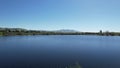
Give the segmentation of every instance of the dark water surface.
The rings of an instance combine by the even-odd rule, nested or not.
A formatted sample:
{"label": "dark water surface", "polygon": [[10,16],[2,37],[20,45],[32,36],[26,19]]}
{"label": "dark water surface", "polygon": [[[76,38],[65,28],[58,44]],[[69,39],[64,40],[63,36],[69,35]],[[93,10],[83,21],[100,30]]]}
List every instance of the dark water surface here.
{"label": "dark water surface", "polygon": [[120,37],[116,36],[94,36],[68,35],[49,35],[47,36],[42,35],[38,36],[16,36],[0,37],[0,68],[64,68],[69,65],[72,65],[77,62],[78,63],[80,64],[82,68],[120,68]]}

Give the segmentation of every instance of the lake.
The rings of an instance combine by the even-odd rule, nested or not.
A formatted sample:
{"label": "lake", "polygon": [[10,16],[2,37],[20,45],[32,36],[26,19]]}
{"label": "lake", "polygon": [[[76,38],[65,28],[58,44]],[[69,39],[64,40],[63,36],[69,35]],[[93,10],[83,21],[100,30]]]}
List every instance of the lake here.
{"label": "lake", "polygon": [[66,66],[73,65],[76,63],[79,63],[82,68],[120,68],[120,37],[118,36],[99,36],[75,35],[37,35],[35,36],[10,36],[0,37],[0,68],[65,68]]}

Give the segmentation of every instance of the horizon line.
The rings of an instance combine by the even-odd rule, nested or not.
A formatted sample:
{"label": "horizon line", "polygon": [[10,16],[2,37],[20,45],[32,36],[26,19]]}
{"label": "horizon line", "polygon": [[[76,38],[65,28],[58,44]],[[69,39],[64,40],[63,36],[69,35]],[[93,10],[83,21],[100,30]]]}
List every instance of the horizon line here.
{"label": "horizon line", "polygon": [[72,29],[62,29],[64,28],[58,29],[51,29],[53,30],[45,29],[31,29],[19,27],[0,27],[1,28],[6,29],[4,28],[11,29],[21,29],[30,30],[43,31],[53,31],[66,30],[70,30],[78,32],[101,32],[99,31],[106,32],[120,32],[120,31],[114,31],[104,30],[92,31],[83,31]]}

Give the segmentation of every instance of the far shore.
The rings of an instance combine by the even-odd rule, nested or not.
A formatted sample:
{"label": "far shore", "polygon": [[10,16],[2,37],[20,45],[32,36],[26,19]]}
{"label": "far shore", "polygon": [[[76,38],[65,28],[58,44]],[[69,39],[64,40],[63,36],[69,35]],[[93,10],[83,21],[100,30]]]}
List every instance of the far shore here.
{"label": "far shore", "polygon": [[36,35],[91,35],[104,36],[120,36],[120,32],[112,32],[106,31],[108,32],[102,32],[102,30],[101,30],[98,32],[62,32],[52,31],[48,31],[34,30],[30,30],[19,28],[0,28],[0,36],[23,36]]}

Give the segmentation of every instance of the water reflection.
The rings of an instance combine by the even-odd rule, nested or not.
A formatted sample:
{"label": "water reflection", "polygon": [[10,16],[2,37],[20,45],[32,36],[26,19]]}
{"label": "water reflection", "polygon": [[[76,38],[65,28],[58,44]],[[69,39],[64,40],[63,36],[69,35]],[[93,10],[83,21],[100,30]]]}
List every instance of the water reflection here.
{"label": "water reflection", "polygon": [[[104,36],[91,36],[69,35],[57,35],[45,36],[39,35],[41,36],[16,36],[0,37],[0,68],[66,68],[76,68],[74,67],[83,68],[120,68],[120,45],[119,40],[120,42],[120,37],[116,36],[113,37],[109,36],[108,37]],[[74,62],[78,61],[77,62],[77,63]]]}

